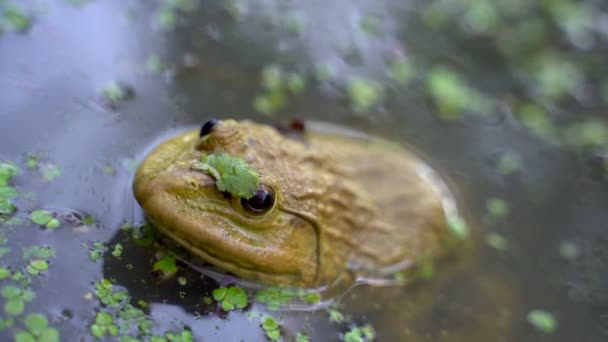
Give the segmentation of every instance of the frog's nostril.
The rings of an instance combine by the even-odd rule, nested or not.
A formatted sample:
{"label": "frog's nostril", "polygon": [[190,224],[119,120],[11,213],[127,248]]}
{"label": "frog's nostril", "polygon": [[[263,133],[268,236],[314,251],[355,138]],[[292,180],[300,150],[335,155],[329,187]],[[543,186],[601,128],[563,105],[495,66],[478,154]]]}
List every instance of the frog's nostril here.
{"label": "frog's nostril", "polygon": [[211,133],[214,128],[218,125],[220,121],[216,119],[211,119],[202,125],[200,132],[200,137],[203,137]]}

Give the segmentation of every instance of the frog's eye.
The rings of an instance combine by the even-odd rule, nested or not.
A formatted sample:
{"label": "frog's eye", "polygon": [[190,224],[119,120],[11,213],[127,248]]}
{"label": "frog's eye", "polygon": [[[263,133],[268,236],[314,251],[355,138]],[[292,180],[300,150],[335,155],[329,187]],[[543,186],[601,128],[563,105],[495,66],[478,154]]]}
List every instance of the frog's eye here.
{"label": "frog's eye", "polygon": [[272,188],[262,185],[260,189],[258,189],[252,197],[248,199],[241,199],[241,204],[243,208],[249,212],[256,214],[263,214],[274,206],[275,200],[275,194]]}
{"label": "frog's eye", "polygon": [[203,137],[211,133],[214,128],[218,125],[220,121],[215,119],[212,119],[203,124],[200,130],[200,137]]}

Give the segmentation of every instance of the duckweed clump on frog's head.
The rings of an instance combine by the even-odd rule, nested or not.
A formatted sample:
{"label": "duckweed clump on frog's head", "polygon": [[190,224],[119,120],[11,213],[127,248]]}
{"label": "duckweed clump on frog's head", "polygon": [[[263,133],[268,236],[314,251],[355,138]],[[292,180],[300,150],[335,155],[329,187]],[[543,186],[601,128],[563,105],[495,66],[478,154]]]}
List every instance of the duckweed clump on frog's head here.
{"label": "duckweed clump on frog's head", "polygon": [[223,154],[213,154],[201,157],[201,162],[193,165],[192,168],[207,172],[215,179],[218,190],[229,193],[234,196],[247,199],[251,198],[259,186],[259,173],[251,166],[247,162],[241,158],[222,153]]}

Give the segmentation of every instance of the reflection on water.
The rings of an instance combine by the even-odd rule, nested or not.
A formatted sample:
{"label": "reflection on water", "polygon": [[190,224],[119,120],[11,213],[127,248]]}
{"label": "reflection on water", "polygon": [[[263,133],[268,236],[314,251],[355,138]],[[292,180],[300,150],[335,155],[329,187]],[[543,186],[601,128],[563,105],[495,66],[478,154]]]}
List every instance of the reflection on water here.
{"label": "reflection on water", "polygon": [[[0,280],[0,286],[15,285],[34,291],[35,298],[3,296],[3,303],[25,302],[25,314],[5,309],[0,315],[3,336],[28,329],[23,318],[32,311],[45,314],[64,339],[87,337],[99,311],[115,311],[98,303],[94,284],[106,276],[114,283],[114,291],[125,288],[155,323],[151,334],[181,331],[185,324],[199,339],[265,340],[260,318],[269,311],[261,304],[225,314],[205,302],[216,284],[180,269],[187,285],[180,285],[176,278],[161,280],[150,272],[154,260],[152,251],[129,244],[119,227],[132,216],[135,209],[124,205],[131,196],[129,178],[142,150],[170,131],[202,123],[211,117],[247,117],[265,121],[272,119],[255,112],[268,107],[280,118],[300,117],[341,123],[411,144],[451,179],[475,224],[475,249],[465,256],[439,264],[431,279],[402,288],[357,287],[343,299],[338,310],[349,318],[339,323],[336,314],[274,312],[288,341],[303,330],[315,341],[337,340],[354,326],[372,325],[379,340],[572,340],[584,335],[587,340],[606,340],[608,310],[606,232],[606,152],[608,133],[603,117],[608,99],[608,81],[605,77],[606,6],[598,2],[543,1],[539,3],[472,1],[335,1],[331,2],[257,1],[204,2],[192,1],[4,1],[0,1],[0,52],[0,123],[0,161],[16,162],[23,172],[9,181],[19,194],[12,200],[22,221],[2,222],[2,265],[9,268],[10,276]],[[30,210],[74,208],[92,220],[45,230],[27,222]],[[547,333],[527,322],[530,311],[548,311],[558,324],[553,333]],[[55,255],[22,256],[22,249],[40,245],[54,247]],[[27,272],[32,258],[47,260],[50,268],[41,275]],[[270,65],[278,67],[281,75],[264,84],[259,72]],[[123,99],[114,83],[134,89],[134,97]],[[108,247],[100,261],[91,261],[91,252],[104,246]],[[117,241],[128,247],[120,258],[112,255]],[[22,20],[20,12],[32,21],[23,33]]]}

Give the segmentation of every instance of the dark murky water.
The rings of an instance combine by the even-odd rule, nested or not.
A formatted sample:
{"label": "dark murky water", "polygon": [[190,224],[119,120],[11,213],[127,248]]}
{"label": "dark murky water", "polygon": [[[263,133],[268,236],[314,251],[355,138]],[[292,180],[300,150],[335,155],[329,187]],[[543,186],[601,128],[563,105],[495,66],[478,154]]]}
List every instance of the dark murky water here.
{"label": "dark murky water", "polygon": [[[0,161],[12,161],[24,171],[12,181],[19,192],[17,216],[24,218],[34,209],[71,208],[94,218],[94,224],[64,224],[57,230],[44,230],[32,224],[2,225],[2,234],[10,250],[0,261],[13,272],[28,265],[21,249],[33,245],[54,246],[57,256],[49,258],[50,269],[41,276],[29,275],[36,297],[24,311],[44,313],[65,340],[94,340],[88,331],[101,307],[93,295],[94,283],[105,277],[128,290],[134,304],[139,300],[148,301],[155,334],[190,328],[197,340],[254,341],[267,339],[258,319],[246,313],[269,311],[260,305],[226,314],[202,301],[217,284],[181,269],[176,277],[163,281],[151,273],[154,251],[135,245],[119,227],[137,212],[131,198],[130,181],[133,163],[159,138],[206,121],[210,117],[252,118],[263,121],[272,120],[253,109],[256,96],[265,93],[259,78],[260,70],[271,63],[307,77],[306,91],[289,98],[276,116],[282,119],[295,117],[336,122],[407,142],[428,156],[453,182],[458,196],[474,221],[476,245],[471,255],[446,261],[432,279],[401,288],[358,287],[343,299],[340,308],[356,325],[371,323],[380,341],[410,340],[481,341],[600,341],[608,339],[608,210],[607,173],[601,166],[605,144],[580,152],[539,138],[518,121],[511,104],[537,96],[519,69],[492,44],[491,34],[469,37],[460,29],[432,30],[423,21],[424,6],[410,1],[358,1],[308,2],[252,0],[219,5],[214,2],[166,1],[92,1],[78,6],[68,1],[25,1],[17,3],[34,19],[26,33],[13,33],[8,25],[0,40]],[[456,120],[442,120],[424,82],[434,65],[448,65],[501,104],[489,115],[466,115]],[[605,10],[599,3],[595,45],[574,48],[548,42],[546,47],[577,57],[573,52],[586,50],[591,72],[584,93],[572,95],[577,101],[539,102],[555,110],[551,120],[565,124],[597,114],[605,116],[606,101],[595,99],[594,86],[604,81],[606,68],[593,57],[605,50]],[[337,341],[350,325],[330,322],[326,311],[271,313],[280,318],[284,340],[292,340],[298,331],[306,332],[313,341]],[[384,87],[381,103],[359,112],[353,109],[344,91],[353,77],[373,79]],[[416,61],[416,75],[408,85],[391,80],[390,64],[396,57]],[[558,324],[554,333],[544,333],[527,322],[528,312],[539,308],[552,313]],[[125,249],[120,259],[107,254],[97,262],[89,260],[93,242],[123,243]],[[111,104],[103,95],[112,81],[134,90],[134,97]],[[522,167],[507,176],[495,166],[506,152],[517,155]],[[496,197],[509,203],[508,215],[502,218],[488,214],[487,199]],[[320,65],[329,65],[334,73],[330,81],[314,81],[314,74]],[[23,314],[0,333],[9,338],[24,328]],[[45,182],[41,172],[51,164],[62,168],[60,176]],[[39,168],[30,170],[24,164],[29,153],[39,157]],[[177,276],[186,277],[187,285],[178,285]],[[359,22],[368,20],[368,29],[359,29]],[[20,281],[3,279],[1,286]],[[18,2],[0,1],[0,7]],[[159,70],[155,55],[165,67]],[[2,311],[2,320],[11,316]]]}

